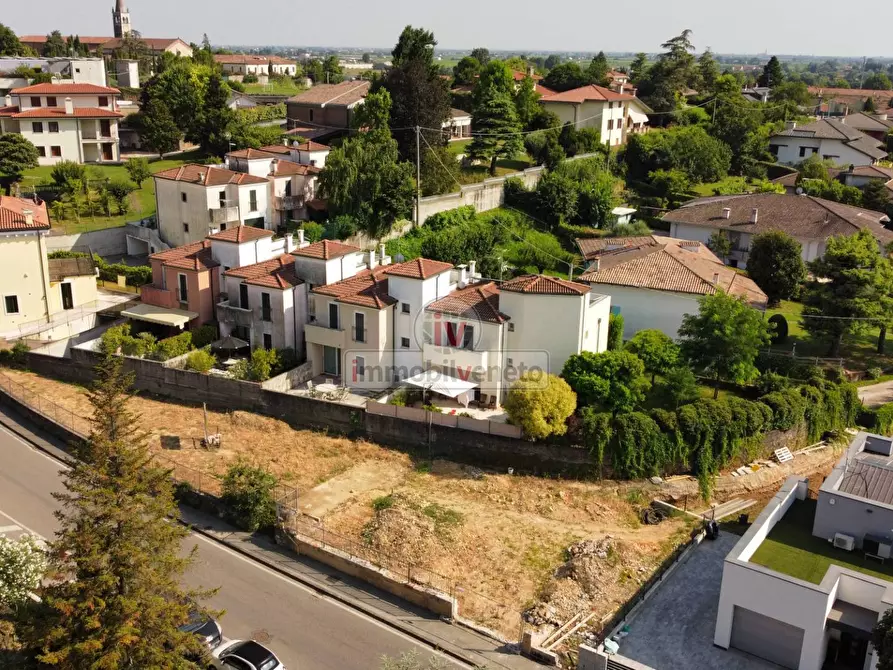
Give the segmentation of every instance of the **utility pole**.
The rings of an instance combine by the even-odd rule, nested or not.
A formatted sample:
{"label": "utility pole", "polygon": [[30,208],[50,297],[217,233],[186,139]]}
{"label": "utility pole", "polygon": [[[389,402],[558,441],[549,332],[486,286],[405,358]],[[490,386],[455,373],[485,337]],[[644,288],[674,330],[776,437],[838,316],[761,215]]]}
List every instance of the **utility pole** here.
{"label": "utility pole", "polygon": [[713,102],[713,106],[712,123],[716,124],[715,123],[716,107],[717,99],[715,96]]}
{"label": "utility pole", "polygon": [[416,212],[415,223],[417,227],[420,225],[420,200],[421,194],[420,171],[420,128],[417,124],[416,129],[416,150],[417,165]]}

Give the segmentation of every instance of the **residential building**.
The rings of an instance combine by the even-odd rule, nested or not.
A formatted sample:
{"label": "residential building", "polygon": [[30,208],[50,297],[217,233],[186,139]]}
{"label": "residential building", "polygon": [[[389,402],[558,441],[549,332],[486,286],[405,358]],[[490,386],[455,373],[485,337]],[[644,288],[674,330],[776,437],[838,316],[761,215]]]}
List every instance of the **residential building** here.
{"label": "residential building", "polygon": [[742,94],[744,98],[751,102],[767,103],[771,94],[771,87],[753,86],[755,87],[743,87]]}
{"label": "residential building", "polygon": [[258,75],[281,75],[293,77],[297,74],[297,65],[294,61],[271,55],[215,54],[214,61],[221,66],[225,75],[239,77],[247,74]]}
{"label": "residential building", "polygon": [[835,177],[841,181],[845,186],[853,186],[861,189],[873,181],[881,181],[886,185],[893,196],[893,168],[879,165],[872,165],[870,166],[850,166],[845,170],[838,171]]}
{"label": "residential building", "polygon": [[271,228],[270,204],[270,182],[266,176],[258,176],[217,167],[189,164],[154,173],[159,236],[170,246],[181,246],[202,240],[208,235],[240,225],[245,225],[263,228]]}
{"label": "residential building", "polygon": [[[179,38],[158,38],[138,37],[139,41],[145,44],[147,51],[153,56],[160,56],[165,52],[184,57],[192,57],[193,51],[187,42]],[[87,47],[91,53],[101,52],[107,58],[113,58],[116,50],[120,49],[124,43],[124,39],[112,36],[79,36],[80,43]],[[35,50],[39,54],[44,54],[47,35],[27,35],[20,38],[21,42]]]}
{"label": "residential building", "polygon": [[442,124],[444,130],[444,134],[449,141],[453,141],[470,138],[472,130],[472,115],[465,111],[454,108],[450,110],[450,119]]}
{"label": "residential building", "polygon": [[893,119],[890,119],[886,113],[870,114],[863,112],[850,113],[842,119],[846,126],[856,129],[880,142],[885,144],[887,136],[893,129]]}
{"label": "residential building", "polygon": [[334,135],[351,128],[355,109],[361,105],[371,86],[370,81],[347,81],[337,84],[319,84],[287,100],[288,129],[304,126],[327,130],[326,135]]}
{"label": "residential building", "polygon": [[629,75],[623,72],[612,70],[607,73],[608,83],[608,88],[618,93],[631,95],[635,96],[637,91],[637,87],[629,82]]}
{"label": "residential building", "polygon": [[795,122],[786,122],[784,130],[770,137],[769,149],[779,163],[790,165],[798,164],[814,154],[823,160],[830,160],[839,165],[870,165],[886,157],[887,153],[881,142],[838,119],[820,119],[808,124],[799,125]]}
{"label": "residential building", "polygon": [[313,141],[308,141],[300,143],[295,141],[290,143],[286,141],[283,145],[272,145],[261,147],[261,150],[276,154],[279,158],[300,164],[319,168],[321,169],[325,167],[326,158],[331,150],[329,146]]}
{"label": "residential building", "polygon": [[106,62],[100,58],[61,57],[57,58],[11,57],[0,57],[0,95],[4,96],[15,89],[27,87],[30,81],[13,73],[20,67],[25,67],[37,72],[49,73],[55,80],[69,81],[71,83],[84,83],[107,87]]}
{"label": "residential building", "polygon": [[893,449],[891,438],[862,432],[857,434],[813,499],[806,480],[792,475],[725,559],[714,640],[717,647],[740,649],[786,668],[817,670],[824,667],[845,668],[876,668],[877,656],[870,643],[872,628],[893,605],[893,570],[887,562],[893,548],[893,470],[890,466]]}
{"label": "residential building", "polygon": [[820,113],[835,116],[844,116],[854,112],[863,111],[867,98],[872,98],[875,109],[883,111],[893,106],[893,91],[885,90],[833,88],[814,86],[809,86],[808,90],[819,108]]}
{"label": "residential building", "polygon": [[713,232],[719,230],[728,235],[733,250],[726,262],[740,268],[746,267],[748,253],[753,235],[772,230],[779,230],[787,233],[801,243],[803,260],[807,262],[823,256],[828,238],[835,235],[851,235],[863,229],[869,230],[877,239],[882,248],[893,241],[893,232],[885,227],[890,221],[885,214],[805,195],[761,193],[695,199],[664,215],[661,219],[670,224],[670,237],[707,242]]}
{"label": "residential building", "polygon": [[644,132],[647,128],[647,116],[652,110],[640,100],[633,95],[621,93],[596,85],[589,85],[541,98],[539,102],[548,111],[555,113],[563,123],[569,123],[578,128],[594,128],[599,131],[602,141],[610,146],[616,146],[624,143],[629,132]]}
{"label": "residential building", "polygon": [[5,105],[0,108],[0,133],[18,133],[34,144],[38,151],[40,165],[53,165],[63,160],[71,160],[79,163],[114,162],[120,161],[118,129],[118,121],[124,116],[118,111],[117,100],[120,94],[118,89],[82,83],[47,83],[16,89],[6,96]]}
{"label": "residential building", "polygon": [[254,99],[247,95],[236,92],[233,92],[230,97],[227,103],[227,107],[233,110],[238,110],[255,108],[259,105]]}
{"label": "residential building", "polygon": [[654,235],[641,237],[577,239],[577,245],[590,266],[578,281],[588,282],[594,291],[609,296],[612,309],[624,317],[624,336],[627,340],[642,329],[657,329],[675,339],[685,314],[696,314],[699,309],[698,301],[702,296],[715,294],[719,290],[743,299],[755,309],[766,310],[767,296],[754,281],[726,265],[703,244],[697,241],[679,240]]}
{"label": "residential building", "polygon": [[532,66],[528,68],[527,72],[522,72],[515,70],[512,71],[512,76],[515,82],[515,86],[516,90],[520,89],[521,83],[525,80],[529,78],[534,81],[534,88],[535,92],[542,96],[554,95],[557,92],[542,85],[543,76],[536,74]]}
{"label": "residential building", "polygon": [[92,257],[49,259],[45,242],[51,228],[45,202],[0,196],[0,264],[3,268],[3,281],[0,287],[0,336],[9,339],[17,338],[20,332],[36,333],[51,328],[53,323],[65,324],[71,321],[69,314],[73,315],[96,302],[97,295],[95,266]]}

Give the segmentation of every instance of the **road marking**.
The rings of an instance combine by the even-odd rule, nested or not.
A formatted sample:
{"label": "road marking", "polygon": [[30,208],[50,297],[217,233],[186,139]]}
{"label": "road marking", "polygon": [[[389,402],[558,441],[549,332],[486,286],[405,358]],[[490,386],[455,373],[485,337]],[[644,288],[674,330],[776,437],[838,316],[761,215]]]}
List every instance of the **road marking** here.
{"label": "road marking", "polygon": [[18,525],[9,525],[7,526],[0,526],[0,534],[22,530]]}
{"label": "road marking", "polygon": [[4,426],[0,424],[0,431],[27,447],[29,450],[41,456],[47,460],[59,466],[64,470],[68,470],[71,468],[60,459],[50,455],[43,451],[15,433],[11,431]]}
{"label": "road marking", "polygon": [[18,521],[5,512],[0,511],[0,515],[4,517],[15,524],[18,530],[24,530],[33,535],[41,540],[46,541],[46,538],[22,523]]}

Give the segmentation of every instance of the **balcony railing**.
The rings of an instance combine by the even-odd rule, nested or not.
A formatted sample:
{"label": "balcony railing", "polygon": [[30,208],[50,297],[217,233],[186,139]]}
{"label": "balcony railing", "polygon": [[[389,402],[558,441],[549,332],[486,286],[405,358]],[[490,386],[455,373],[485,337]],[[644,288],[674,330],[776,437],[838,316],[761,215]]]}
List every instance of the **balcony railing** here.
{"label": "balcony railing", "polygon": [[352,329],[353,342],[363,343],[367,342],[367,336],[366,338],[367,329],[363,328],[357,328],[355,325]]}
{"label": "balcony railing", "polygon": [[143,285],[140,290],[142,302],[151,305],[164,308],[179,308],[180,303],[177,291],[151,285]]}
{"label": "balcony railing", "polygon": [[118,137],[115,131],[110,131],[108,135],[103,135],[101,131],[91,130],[84,130],[81,135],[83,140],[97,140],[108,141],[117,140]]}
{"label": "balcony railing", "polygon": [[216,307],[217,317],[217,321],[247,327],[252,325],[254,320],[254,311],[251,309],[245,309],[230,304],[229,300],[219,301]]}
{"label": "balcony railing", "polygon": [[273,204],[274,209],[284,211],[304,208],[304,196],[279,196],[274,198]]}
{"label": "balcony railing", "polygon": [[239,221],[240,217],[239,208],[236,206],[225,206],[218,208],[209,208],[209,218],[212,225],[226,224]]}

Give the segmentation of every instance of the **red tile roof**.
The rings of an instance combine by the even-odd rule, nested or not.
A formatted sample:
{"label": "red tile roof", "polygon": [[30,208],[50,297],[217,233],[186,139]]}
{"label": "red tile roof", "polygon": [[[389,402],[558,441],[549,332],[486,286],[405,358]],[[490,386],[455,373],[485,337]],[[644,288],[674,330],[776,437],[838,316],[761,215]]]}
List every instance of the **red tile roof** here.
{"label": "red tile roof", "polygon": [[572,103],[576,104],[588,101],[618,101],[635,99],[635,96],[619,93],[603,87],[592,84],[552,95],[542,98],[541,102]]}
{"label": "red tile roof", "polygon": [[500,291],[506,291],[533,294],[556,295],[583,295],[590,291],[589,287],[579,283],[543,275],[526,275],[500,284]]}
{"label": "red tile roof", "polygon": [[155,253],[150,256],[150,260],[160,260],[163,265],[183,269],[188,269],[200,271],[218,267],[220,264],[212,258],[210,241],[204,240],[190,244]]}
{"label": "red tile roof", "polygon": [[7,117],[11,117],[19,112],[19,106],[4,106],[0,108],[0,116]]}
{"label": "red tile roof", "polygon": [[[94,45],[100,45],[116,38],[109,36],[85,36],[79,35],[78,37],[81,44],[93,46]],[[47,35],[25,35],[18,38],[23,43],[43,44],[47,41],[48,37]]]}
{"label": "red tile roof", "polygon": [[255,264],[232,269],[225,272],[225,276],[244,279],[244,283],[282,290],[303,284],[303,280],[296,275],[294,265],[294,260],[290,254],[283,254],[276,258]]}
{"label": "red tile roof", "polygon": [[193,164],[187,164],[182,166],[158,172],[152,175],[156,178],[187,182],[198,184],[208,187],[220,186],[230,184],[242,185],[251,184],[268,184],[267,179],[244,173],[239,173],[226,169]]}
{"label": "red tile roof", "polygon": [[525,72],[514,70],[512,72],[512,76],[515,81],[522,81],[528,77],[532,78],[536,82],[537,82],[543,79],[543,76],[534,73],[531,75]]}
{"label": "red tile roof", "polygon": [[349,106],[365,98],[371,87],[371,82],[365,81],[347,81],[337,84],[317,84],[310,89],[288,99],[286,103],[303,104],[318,106]]}
{"label": "red tile roof", "polygon": [[300,164],[285,160],[279,160],[273,167],[272,176],[302,176],[319,174],[322,170],[315,166]]}
{"label": "red tile roof", "polygon": [[291,151],[291,147],[284,145],[269,145],[267,146],[261,147],[261,151],[278,154],[286,155],[290,155]]}
{"label": "red tile roof", "polygon": [[42,107],[27,110],[13,114],[12,117],[17,119],[24,118],[51,119],[78,118],[123,118],[123,114],[103,108],[81,107],[74,107],[72,114],[68,114],[64,107]]}
{"label": "red tile roof", "polygon": [[[50,228],[50,223],[45,203],[43,201],[37,202],[31,200],[0,195],[0,230],[5,231],[45,230]],[[32,214],[32,224],[27,224],[24,213],[28,209]]]}
{"label": "red tile roof", "polygon": [[636,236],[605,238],[578,238],[575,240],[581,253],[586,260],[591,260],[604,253],[626,248],[638,247],[647,244],[655,243],[657,240],[656,236],[650,235],[648,236]]}
{"label": "red tile roof", "polygon": [[428,305],[427,310],[484,322],[500,324],[511,318],[499,311],[499,289],[495,283],[489,282],[484,284],[476,284],[456,291]]}
{"label": "red tile roof", "polygon": [[328,260],[336,258],[362,250],[358,247],[331,240],[323,240],[296,250],[291,253],[297,256]]}
{"label": "red tile roof", "polygon": [[59,84],[43,83],[12,90],[12,95],[45,95],[62,97],[69,94],[80,95],[120,95],[120,91],[116,88],[106,87],[88,83],[65,83]]}
{"label": "red tile roof", "polygon": [[225,155],[228,157],[232,157],[250,160],[261,159],[268,159],[277,158],[278,156],[268,151],[250,148],[230,152]]}
{"label": "red tile roof", "polygon": [[301,151],[313,152],[322,151],[329,151],[330,147],[326,145],[312,141],[310,141],[300,144],[294,148]]}
{"label": "red tile roof", "polygon": [[[152,51],[160,51],[165,50],[175,43],[180,42],[188,47],[188,44],[183,40],[179,38],[152,38],[140,37],[139,41],[147,45]],[[120,48],[123,44],[122,38],[112,38],[102,45],[104,50],[111,50]]]}
{"label": "red tile roof", "polygon": [[318,287],[312,293],[333,297],[339,302],[377,309],[381,309],[399,302],[388,293],[388,281],[385,272],[389,266],[381,266],[373,270],[365,270],[350,278],[331,284]]}
{"label": "red tile roof", "polygon": [[273,236],[273,231],[246,225],[239,225],[217,233],[207,236],[206,239],[211,240],[236,243],[242,243]]}
{"label": "red tile roof", "polygon": [[389,275],[420,279],[428,279],[428,278],[453,268],[453,264],[422,258],[416,259],[393,265],[385,266],[385,272]]}

